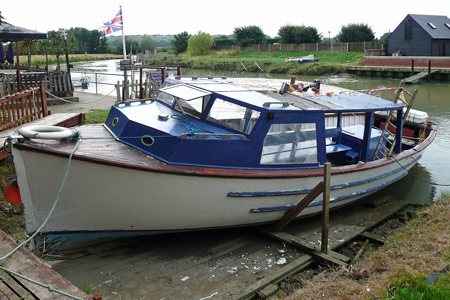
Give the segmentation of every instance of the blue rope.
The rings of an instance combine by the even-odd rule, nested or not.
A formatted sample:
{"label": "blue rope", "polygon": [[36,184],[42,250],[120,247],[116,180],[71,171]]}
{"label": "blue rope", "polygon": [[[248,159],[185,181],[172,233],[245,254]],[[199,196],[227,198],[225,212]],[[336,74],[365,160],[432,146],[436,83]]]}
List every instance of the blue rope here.
{"label": "blue rope", "polygon": [[21,248],[27,243],[33,239],[44,227],[50,218],[53,213],[60,198],[62,191],[67,179],[69,172],[72,159],[73,156],[78,147],[79,144],[81,140],[81,134],[79,134],[73,138],[77,138],[77,141],[71,153],[70,154],[65,173],[59,190],[57,196],[49,213],[44,221],[40,227],[27,239],[21,243],[14,249],[7,254],[1,257],[0,256],[0,261],[1,261],[11,256]]}

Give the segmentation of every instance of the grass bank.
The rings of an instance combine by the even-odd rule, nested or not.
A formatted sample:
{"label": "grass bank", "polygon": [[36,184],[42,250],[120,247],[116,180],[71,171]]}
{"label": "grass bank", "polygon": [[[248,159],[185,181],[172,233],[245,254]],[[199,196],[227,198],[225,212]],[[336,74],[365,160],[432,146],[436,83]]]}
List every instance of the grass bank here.
{"label": "grass bank", "polygon": [[435,204],[419,212],[415,218],[389,236],[386,244],[381,248],[368,253],[363,259],[349,269],[344,268],[336,270],[331,270],[320,274],[309,281],[300,289],[289,296],[278,295],[277,299],[291,300],[306,299],[428,299],[436,299],[441,300],[450,299],[450,272],[442,276],[431,286],[425,283],[424,279],[432,274],[439,272],[450,263],[450,228],[447,223],[450,215],[450,195],[443,195]]}
{"label": "grass bank", "polygon": [[[190,57],[186,54],[177,55],[179,56],[163,54],[149,61],[148,64],[154,64],[158,65],[169,64],[177,64],[184,68],[208,70],[213,69],[219,71],[223,71],[276,73],[297,75],[319,75],[330,74],[344,71],[343,65],[348,64],[359,65],[364,54],[360,52],[275,52],[223,51],[217,51],[205,56]],[[289,57],[302,57],[302,56],[312,55],[319,60],[316,62],[300,64],[297,62],[286,62],[285,59]]]}

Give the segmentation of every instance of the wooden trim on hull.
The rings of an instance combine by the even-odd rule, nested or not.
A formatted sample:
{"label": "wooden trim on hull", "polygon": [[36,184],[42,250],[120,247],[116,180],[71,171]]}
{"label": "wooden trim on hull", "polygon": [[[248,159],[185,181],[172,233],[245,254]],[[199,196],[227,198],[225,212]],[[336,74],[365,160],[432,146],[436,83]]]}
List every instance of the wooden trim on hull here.
{"label": "wooden trim on hull", "polygon": [[[73,156],[73,159],[94,163],[108,165],[123,168],[133,169],[142,171],[164,173],[191,176],[189,175],[216,177],[255,178],[298,178],[318,176],[323,174],[323,168],[295,169],[242,169],[220,168],[178,165],[170,165],[162,162],[144,153],[118,142],[112,137],[106,131],[102,126],[96,125],[78,127],[84,138],[83,128],[96,128],[97,133],[101,135],[100,143],[93,138],[88,138],[82,140],[78,149]],[[401,160],[425,149],[434,139],[437,133],[437,126],[433,124],[430,132],[426,139],[420,144],[415,147],[395,155],[394,158],[387,158],[365,163],[345,166],[333,167],[331,171],[331,175],[343,174],[353,172],[363,171],[394,163],[398,160]],[[63,157],[68,157],[74,146],[74,143],[62,142],[57,144],[53,143],[26,141],[14,143],[14,147],[20,150],[38,152]],[[105,153],[95,156],[88,153],[88,149],[95,149],[93,145],[106,144],[112,145],[116,143],[122,146],[117,157],[112,157]]]}

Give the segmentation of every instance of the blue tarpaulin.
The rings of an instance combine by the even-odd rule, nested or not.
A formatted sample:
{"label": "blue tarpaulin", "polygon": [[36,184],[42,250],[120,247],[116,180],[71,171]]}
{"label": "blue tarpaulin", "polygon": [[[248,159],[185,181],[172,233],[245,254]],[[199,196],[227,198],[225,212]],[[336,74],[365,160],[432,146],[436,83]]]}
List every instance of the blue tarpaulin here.
{"label": "blue tarpaulin", "polygon": [[6,53],[6,57],[5,57],[7,61],[11,64],[15,63],[14,62],[14,45],[11,41],[8,46],[7,52]]}
{"label": "blue tarpaulin", "polygon": [[1,64],[5,63],[5,59],[3,45],[4,44],[0,43],[0,63],[3,63]]}

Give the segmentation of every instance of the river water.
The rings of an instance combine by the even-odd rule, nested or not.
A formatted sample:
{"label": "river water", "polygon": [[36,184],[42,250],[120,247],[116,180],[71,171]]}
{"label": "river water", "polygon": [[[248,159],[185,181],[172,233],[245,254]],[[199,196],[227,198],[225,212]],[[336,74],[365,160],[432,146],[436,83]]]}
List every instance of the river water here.
{"label": "river water", "polygon": [[[411,169],[410,174],[400,181],[381,191],[379,195],[388,195],[400,200],[407,199],[414,202],[423,203],[437,198],[442,192],[450,191],[450,82],[428,82],[424,81],[417,84],[405,86],[409,91],[419,89],[413,108],[427,112],[429,116],[429,120],[438,125],[439,129],[436,139],[428,148],[419,163]],[[123,77],[111,75],[97,75],[97,81],[110,84],[111,85],[95,84],[95,75],[88,72],[95,72],[119,75],[123,73],[116,67],[116,61],[110,60],[75,64],[74,71],[87,73],[74,73],[72,76],[75,82],[82,76],[87,76],[90,84],[87,90],[82,91],[103,94],[111,93],[114,84]],[[323,84],[328,84],[355,90],[373,89],[380,86],[391,87],[399,87],[400,79],[371,78],[351,76],[344,74],[330,76],[296,76],[298,80],[309,81],[320,79]],[[197,70],[183,70],[181,75],[192,76],[208,76],[276,78],[289,79],[291,75],[281,74],[271,74],[216,72]],[[383,91],[381,97],[387,99],[394,99],[394,91]],[[74,88],[81,91],[81,87]]]}

